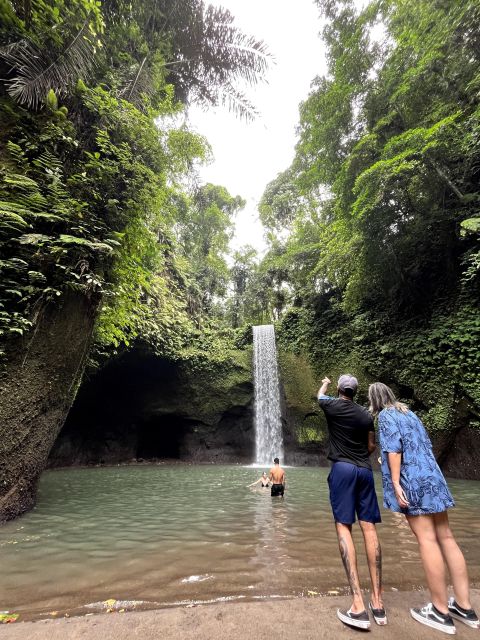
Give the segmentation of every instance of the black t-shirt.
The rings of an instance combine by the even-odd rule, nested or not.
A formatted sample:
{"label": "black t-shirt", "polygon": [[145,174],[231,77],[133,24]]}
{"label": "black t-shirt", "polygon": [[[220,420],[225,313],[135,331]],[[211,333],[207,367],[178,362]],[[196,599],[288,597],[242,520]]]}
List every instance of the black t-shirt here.
{"label": "black t-shirt", "polygon": [[329,446],[328,459],[332,461],[340,461],[352,463],[358,466],[371,469],[371,465],[368,450],[368,432],[374,432],[373,419],[369,412],[364,408],[352,401],[321,395],[318,401],[325,414],[329,432]]}

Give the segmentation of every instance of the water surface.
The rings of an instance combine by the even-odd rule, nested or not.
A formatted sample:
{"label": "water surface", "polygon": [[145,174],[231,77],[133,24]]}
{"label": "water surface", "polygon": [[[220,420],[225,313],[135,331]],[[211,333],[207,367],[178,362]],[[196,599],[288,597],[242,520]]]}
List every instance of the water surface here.
{"label": "water surface", "polygon": [[[214,600],[289,597],[334,591],[344,592],[346,582],[338,551],[328,500],[326,479],[328,468],[288,468],[286,499],[271,498],[268,490],[251,491],[245,486],[259,477],[262,470],[235,466],[179,466],[147,465],[85,469],[65,469],[46,472],[41,479],[37,507],[25,516],[0,528],[0,608],[36,617],[50,611],[89,611],[83,607],[109,599],[144,601],[146,607]],[[403,516],[382,510],[383,523],[378,527],[383,548],[385,591],[411,589],[425,584],[416,544]],[[458,506],[450,511],[451,524],[465,554],[473,584],[480,585],[480,482],[451,480],[449,484]],[[369,584],[363,548],[358,546],[362,587]],[[356,526],[355,539],[361,544],[361,535]],[[381,489],[380,476],[376,476],[377,491]]]}

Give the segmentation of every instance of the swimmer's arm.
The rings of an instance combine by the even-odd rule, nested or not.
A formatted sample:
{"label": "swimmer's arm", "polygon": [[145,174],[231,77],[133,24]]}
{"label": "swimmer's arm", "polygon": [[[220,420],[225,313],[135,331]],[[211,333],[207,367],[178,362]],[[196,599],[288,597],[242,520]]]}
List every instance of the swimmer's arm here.
{"label": "swimmer's arm", "polygon": [[258,480],[254,482],[249,485],[247,485],[247,489],[249,487],[251,487],[257,484],[261,481],[261,478],[259,479]]}
{"label": "swimmer's arm", "polygon": [[401,508],[406,508],[409,504],[408,500],[400,483],[401,453],[392,452],[388,452],[387,455],[388,462],[396,499]]}

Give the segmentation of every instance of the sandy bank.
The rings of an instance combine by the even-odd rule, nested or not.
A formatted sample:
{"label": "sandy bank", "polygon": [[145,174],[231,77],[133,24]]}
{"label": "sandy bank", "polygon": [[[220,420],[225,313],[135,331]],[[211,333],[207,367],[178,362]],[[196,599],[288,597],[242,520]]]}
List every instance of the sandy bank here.
{"label": "sandy bank", "polygon": [[[315,597],[287,600],[244,603],[228,603],[151,611],[104,614],[90,616],[3,625],[0,629],[0,640],[129,640],[136,637],[145,640],[226,640],[260,640],[275,635],[286,640],[312,640],[336,638],[349,639],[358,638],[362,632],[349,629],[337,620],[335,614],[336,608],[350,604],[346,597]],[[378,627],[372,622],[371,634],[385,640],[422,640],[439,639],[446,636],[421,625],[410,619],[408,607],[423,604],[427,601],[426,592],[408,592],[388,593],[385,597],[389,622],[386,627]],[[471,629],[459,622],[457,628],[457,638],[480,638],[480,632]],[[473,592],[473,605],[480,611],[480,590],[476,588]]]}

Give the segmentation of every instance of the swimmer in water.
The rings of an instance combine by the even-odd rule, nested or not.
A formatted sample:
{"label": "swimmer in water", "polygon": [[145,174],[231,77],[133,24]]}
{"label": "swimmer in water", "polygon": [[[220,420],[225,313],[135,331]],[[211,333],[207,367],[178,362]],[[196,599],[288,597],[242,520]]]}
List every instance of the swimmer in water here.
{"label": "swimmer in water", "polygon": [[263,472],[261,477],[259,479],[247,486],[249,488],[259,484],[263,488],[269,487],[270,481],[266,472]]}
{"label": "swimmer in water", "polygon": [[278,457],[274,457],[274,467],[271,468],[269,474],[269,480],[272,482],[271,493],[272,496],[279,496],[283,497],[285,489],[285,472],[280,466]]}

